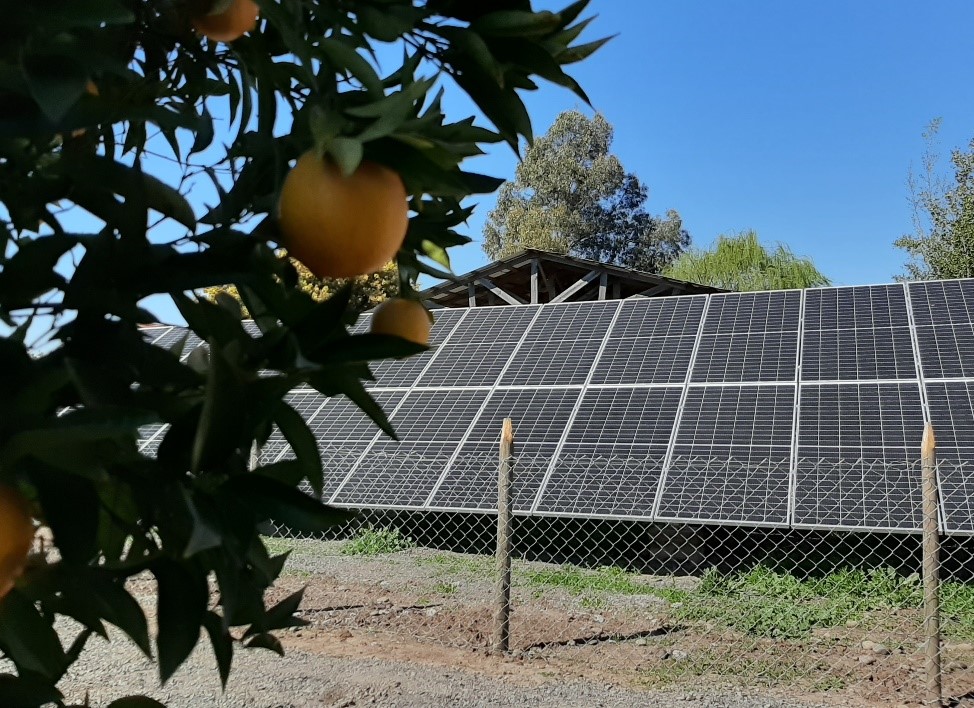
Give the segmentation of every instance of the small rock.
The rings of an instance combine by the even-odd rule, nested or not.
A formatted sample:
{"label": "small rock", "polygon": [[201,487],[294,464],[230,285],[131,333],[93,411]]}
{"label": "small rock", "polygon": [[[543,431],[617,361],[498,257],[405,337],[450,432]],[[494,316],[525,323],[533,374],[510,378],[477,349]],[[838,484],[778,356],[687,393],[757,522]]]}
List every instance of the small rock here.
{"label": "small rock", "polygon": [[604,616],[600,615],[594,615],[593,617],[593,621],[597,623],[601,624],[605,622],[605,620]]}
{"label": "small rock", "polygon": [[861,647],[868,651],[872,651],[876,643],[870,640],[865,640],[861,642]]}
{"label": "small rock", "polygon": [[686,651],[675,649],[670,652],[670,658],[676,661],[680,661],[688,659],[688,654]]}
{"label": "small rock", "polygon": [[389,604],[390,600],[388,597],[380,597],[380,598],[376,600],[376,604]]}
{"label": "small rock", "polygon": [[337,634],[337,638],[341,641],[345,641],[353,637],[353,635],[349,629],[344,628]]}
{"label": "small rock", "polygon": [[949,648],[954,651],[961,652],[974,652],[974,644],[968,643],[960,643],[950,646]]}
{"label": "small rock", "polygon": [[848,628],[855,628],[859,626],[859,621],[850,619],[845,622],[845,626]]}
{"label": "small rock", "polygon": [[670,658],[670,651],[665,649],[659,652],[658,658],[662,661],[664,661]]}
{"label": "small rock", "polygon": [[635,645],[640,646],[645,646],[649,643],[648,642],[645,638],[639,638],[634,641]]}
{"label": "small rock", "polygon": [[961,661],[951,661],[946,663],[944,667],[944,672],[951,673],[957,671],[962,671],[967,669],[968,665]]}
{"label": "small rock", "polygon": [[877,660],[875,656],[871,655],[863,655],[858,658],[859,663],[866,665],[870,665],[874,664]]}
{"label": "small rock", "polygon": [[438,612],[437,608],[433,607],[426,608],[425,613],[426,617],[435,617]]}
{"label": "small rock", "polygon": [[874,643],[872,647],[872,651],[877,654],[884,655],[888,655],[892,653],[890,649],[884,645],[880,643]]}
{"label": "small rock", "polygon": [[375,610],[371,612],[370,611],[370,616],[379,616],[384,613],[380,610]]}

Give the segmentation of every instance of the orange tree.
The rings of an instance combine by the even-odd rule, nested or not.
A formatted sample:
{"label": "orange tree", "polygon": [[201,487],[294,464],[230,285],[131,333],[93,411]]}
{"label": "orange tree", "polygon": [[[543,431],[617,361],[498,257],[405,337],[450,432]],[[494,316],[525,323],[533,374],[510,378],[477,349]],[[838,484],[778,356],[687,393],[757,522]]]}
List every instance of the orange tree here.
{"label": "orange tree", "polygon": [[[286,557],[269,555],[258,532],[266,520],[315,533],[343,517],[297,489],[302,480],[320,491],[323,469],[315,440],[299,414],[281,399],[295,385],[308,384],[324,394],[348,396],[391,436],[388,420],[363,387],[370,360],[410,355],[423,346],[389,335],[347,333],[347,289],[319,303],[300,288],[294,266],[274,255],[284,242],[276,219],[280,190],[295,159],[308,151],[350,176],[365,162],[398,174],[409,203],[408,231],[395,256],[404,297],[420,272],[445,275],[448,248],[468,241],[454,230],[470,214],[462,199],[496,189],[499,180],[464,170],[461,164],[485,143],[531,139],[531,122],[517,92],[534,89],[539,77],[584,94],[562,67],[590,55],[602,42],[581,42],[583,0],[558,12],[538,11],[520,0],[0,0],[0,451],[3,514],[4,592],[0,605],[0,655],[15,668],[0,676],[0,706],[65,703],[56,686],[91,638],[113,624],[156,660],[165,682],[206,632],[224,682],[236,647],[282,648],[273,631],[296,624],[300,592],[268,608],[263,596],[280,572]],[[154,321],[152,295],[168,297],[206,345],[181,362],[179,343],[168,351],[146,344],[138,326]],[[249,470],[247,453],[278,427],[296,451],[296,459]],[[494,128],[445,119],[439,90],[467,93]],[[154,638],[125,581],[138,573],[155,577],[158,626]],[[51,529],[57,554],[19,561],[26,548],[24,514]],[[193,293],[232,283],[260,330],[248,335],[231,297],[212,302]],[[156,423],[169,426],[154,458],[138,454],[139,429]],[[67,637],[56,617],[73,617],[81,629]]]}

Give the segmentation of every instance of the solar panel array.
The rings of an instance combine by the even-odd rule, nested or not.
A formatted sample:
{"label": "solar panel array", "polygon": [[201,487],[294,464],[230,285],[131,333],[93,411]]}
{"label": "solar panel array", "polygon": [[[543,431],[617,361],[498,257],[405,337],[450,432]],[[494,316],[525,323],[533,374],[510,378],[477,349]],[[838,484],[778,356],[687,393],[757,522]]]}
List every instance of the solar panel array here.
{"label": "solar panel array", "polygon": [[[496,507],[497,440],[504,416],[514,418],[516,446],[515,513],[812,528],[913,531],[921,527],[919,446],[925,420],[937,430],[944,529],[951,534],[974,532],[974,280],[887,285],[446,310],[437,310],[430,351],[410,359],[377,363],[367,387],[390,417],[401,441],[390,441],[346,399],[325,399],[311,390],[294,390],[290,399],[318,437],[326,471],[324,499],[340,506],[492,512]],[[261,462],[273,462],[292,453],[279,435],[262,449]],[[162,346],[179,340],[179,331],[165,328],[146,333]],[[161,429],[145,430],[145,451],[150,453],[161,438]],[[354,329],[367,328],[367,314]]]}

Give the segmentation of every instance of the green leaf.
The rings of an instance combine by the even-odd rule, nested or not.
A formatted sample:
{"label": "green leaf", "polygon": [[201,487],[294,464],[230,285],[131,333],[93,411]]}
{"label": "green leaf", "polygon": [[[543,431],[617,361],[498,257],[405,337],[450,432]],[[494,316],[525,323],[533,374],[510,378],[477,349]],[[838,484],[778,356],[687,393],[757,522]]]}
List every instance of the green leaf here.
{"label": "green leaf", "polygon": [[220,676],[222,687],[226,687],[231,668],[233,655],[233,641],[229,630],[224,627],[223,618],[214,612],[208,611],[204,618],[204,626],[209,636]]}
{"label": "green leaf", "polygon": [[330,38],[320,40],[317,47],[327,58],[337,70],[347,70],[360,81],[368,91],[379,95],[383,93],[382,83],[376,71],[368,61],[352,47],[342,41]]}
{"label": "green leaf", "polygon": [[347,387],[344,391],[345,395],[385,433],[394,440],[399,440],[385,413],[379,405],[363,386],[357,381],[356,385]]}
{"label": "green leaf", "polygon": [[329,142],[326,149],[327,153],[333,157],[337,163],[345,177],[350,177],[358,167],[361,162],[363,155],[363,146],[361,141],[357,139],[345,137],[336,137]]}
{"label": "green leaf", "polygon": [[[124,632],[148,658],[152,655],[146,618],[141,606],[123,587],[112,580],[107,574],[100,572],[89,576],[88,583],[82,587],[89,593],[90,599],[104,619]],[[80,586],[76,592],[81,590]]]}
{"label": "green leaf", "polygon": [[432,242],[424,239],[420,244],[425,255],[446,268],[451,269],[450,259],[447,250]]}
{"label": "green leaf", "polygon": [[244,397],[231,366],[226,360],[220,348],[210,342],[209,365],[203,406],[192,449],[191,466],[192,470],[197,473],[212,464],[225,459],[236,448],[239,441],[243,421],[239,414],[244,406]]}
{"label": "green leaf", "polygon": [[32,602],[18,590],[14,589],[7,594],[0,603],[0,649],[17,667],[21,672],[28,671],[41,677],[55,681],[59,679],[66,664],[66,657],[56,632],[51,624],[38,611]]}
{"label": "green leaf", "polygon": [[205,576],[195,573],[172,561],[164,560],[154,563],[151,569],[158,582],[158,628],[157,646],[161,682],[165,683],[186,659],[197,644],[207,610],[208,590]]}
{"label": "green leaf", "polygon": [[283,657],[285,655],[283,647],[279,639],[268,633],[251,636],[245,643],[245,647],[250,648],[259,648],[268,649]]}
{"label": "green leaf", "polygon": [[605,38],[588,43],[571,47],[562,52],[554,58],[561,64],[568,64],[578,62],[583,60],[592,54],[614,38],[614,36],[610,36]]}
{"label": "green leaf", "polygon": [[325,364],[366,361],[387,358],[404,358],[428,350],[427,346],[392,335],[365,333],[351,336],[337,341],[325,352],[317,358],[317,363]]}
{"label": "green leaf", "polygon": [[510,10],[493,12],[477,19],[471,25],[471,29],[480,34],[502,36],[542,36],[559,28],[561,20],[559,15],[549,11],[531,12]]}
{"label": "green leaf", "polygon": [[72,57],[60,55],[27,56],[24,62],[23,71],[31,94],[47,118],[55,124],[60,121],[85,91],[88,78],[82,65]]}
{"label": "green leaf", "polygon": [[6,708],[32,708],[49,703],[56,703],[62,700],[63,696],[53,684],[38,677],[30,675],[20,676],[15,676],[11,674],[0,674],[0,704]]}
{"label": "green leaf", "polygon": [[323,484],[323,473],[322,462],[315,435],[310,430],[304,418],[285,402],[281,401],[275,409],[274,421],[291,446],[298,460],[301,464],[313,490],[320,496]]}
{"label": "green leaf", "polygon": [[311,623],[305,620],[294,616],[298,609],[303,597],[306,588],[302,588],[284,599],[268,610],[262,623],[265,630],[274,630],[297,626],[305,626]]}
{"label": "green leaf", "polygon": [[[297,486],[306,476],[306,464],[296,459],[286,459],[267,465],[256,467],[253,472],[273,479],[289,486]],[[320,489],[316,489],[316,493],[320,494]]]}
{"label": "green leaf", "polygon": [[415,102],[425,96],[435,82],[431,79],[424,79],[415,81],[405,86],[401,91],[392,93],[379,100],[362,106],[346,108],[344,112],[355,117],[370,118],[378,118],[386,114],[391,113],[405,117],[413,109]]}
{"label": "green leaf", "polygon": [[352,516],[347,512],[329,507],[292,487],[260,475],[248,474],[233,477],[224,485],[228,493],[243,500],[261,519],[270,519],[279,524],[288,526],[297,531],[312,532],[321,532],[346,521]]}
{"label": "green leaf", "polygon": [[185,500],[186,507],[192,519],[192,532],[183,555],[184,558],[189,558],[202,551],[219,546],[223,539],[221,532],[206,518],[192,498],[188,490],[182,488],[182,493]]}
{"label": "green leaf", "polygon": [[124,697],[111,702],[106,708],[166,708],[165,704],[144,695],[134,695],[132,696]]}

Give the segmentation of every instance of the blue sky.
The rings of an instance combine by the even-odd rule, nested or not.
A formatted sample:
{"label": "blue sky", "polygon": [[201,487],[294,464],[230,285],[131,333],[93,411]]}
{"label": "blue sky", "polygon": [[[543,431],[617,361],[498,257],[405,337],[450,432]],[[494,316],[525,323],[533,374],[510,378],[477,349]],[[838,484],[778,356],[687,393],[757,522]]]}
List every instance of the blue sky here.
{"label": "blue sky", "polygon": [[[800,2],[757,0],[632,3],[619,0],[592,0],[586,15],[599,15],[582,40],[618,34],[604,49],[570,69],[615,129],[614,153],[650,188],[649,211],[658,215],[676,208],[698,247],[708,247],[719,234],[755,229],[766,243],[783,242],[798,254],[810,256],[836,284],[886,283],[902,270],[905,254],[892,246],[893,240],[912,229],[906,177],[912,163],[918,165],[924,148],[921,133],[933,117],[943,117],[940,142],[944,154],[974,138],[974,92],[970,88],[969,28],[974,26],[974,4],[966,0],[934,0],[929,3],[875,0]],[[561,111],[572,108],[593,111],[567,90],[547,84],[524,96],[537,134],[543,134]],[[483,196],[465,231],[475,242],[452,251],[454,271],[461,274],[488,262],[480,247],[481,229],[494,200]],[[517,158],[506,145],[493,145],[488,155],[471,160],[466,168],[504,178],[513,178]],[[444,105],[452,120],[476,114],[475,106],[454,86],[449,84]],[[153,297],[146,303],[162,322],[182,321],[167,297]],[[158,162],[148,170],[171,177],[172,165]],[[557,10],[569,0],[540,0],[537,6]],[[202,190],[191,195],[195,202],[213,201]]]}
{"label": "blue sky", "polygon": [[[813,260],[837,284],[885,283],[902,270],[905,257],[891,242],[912,227],[906,180],[911,161],[918,165],[924,147],[921,134],[932,117],[943,116],[940,140],[944,153],[974,138],[974,92],[970,87],[970,29],[974,24],[974,3],[957,1],[909,2],[902,0],[841,2],[703,1],[632,3],[615,0],[593,0],[589,10],[600,15],[584,37],[620,34],[601,51],[572,69],[595,106],[615,127],[614,153],[650,188],[649,210],[659,215],[672,208],[680,212],[696,246],[708,246],[719,234],[754,228],[765,242],[780,241]],[[584,107],[563,89],[548,86],[525,98],[538,135],[544,132],[562,109]],[[516,162],[510,150],[497,145],[490,156],[471,161],[470,169],[511,178]],[[455,271],[463,272],[488,262],[477,243],[453,251]],[[467,232],[477,240],[493,200],[483,198]],[[455,96],[448,106],[460,115],[472,112],[468,103]]]}

